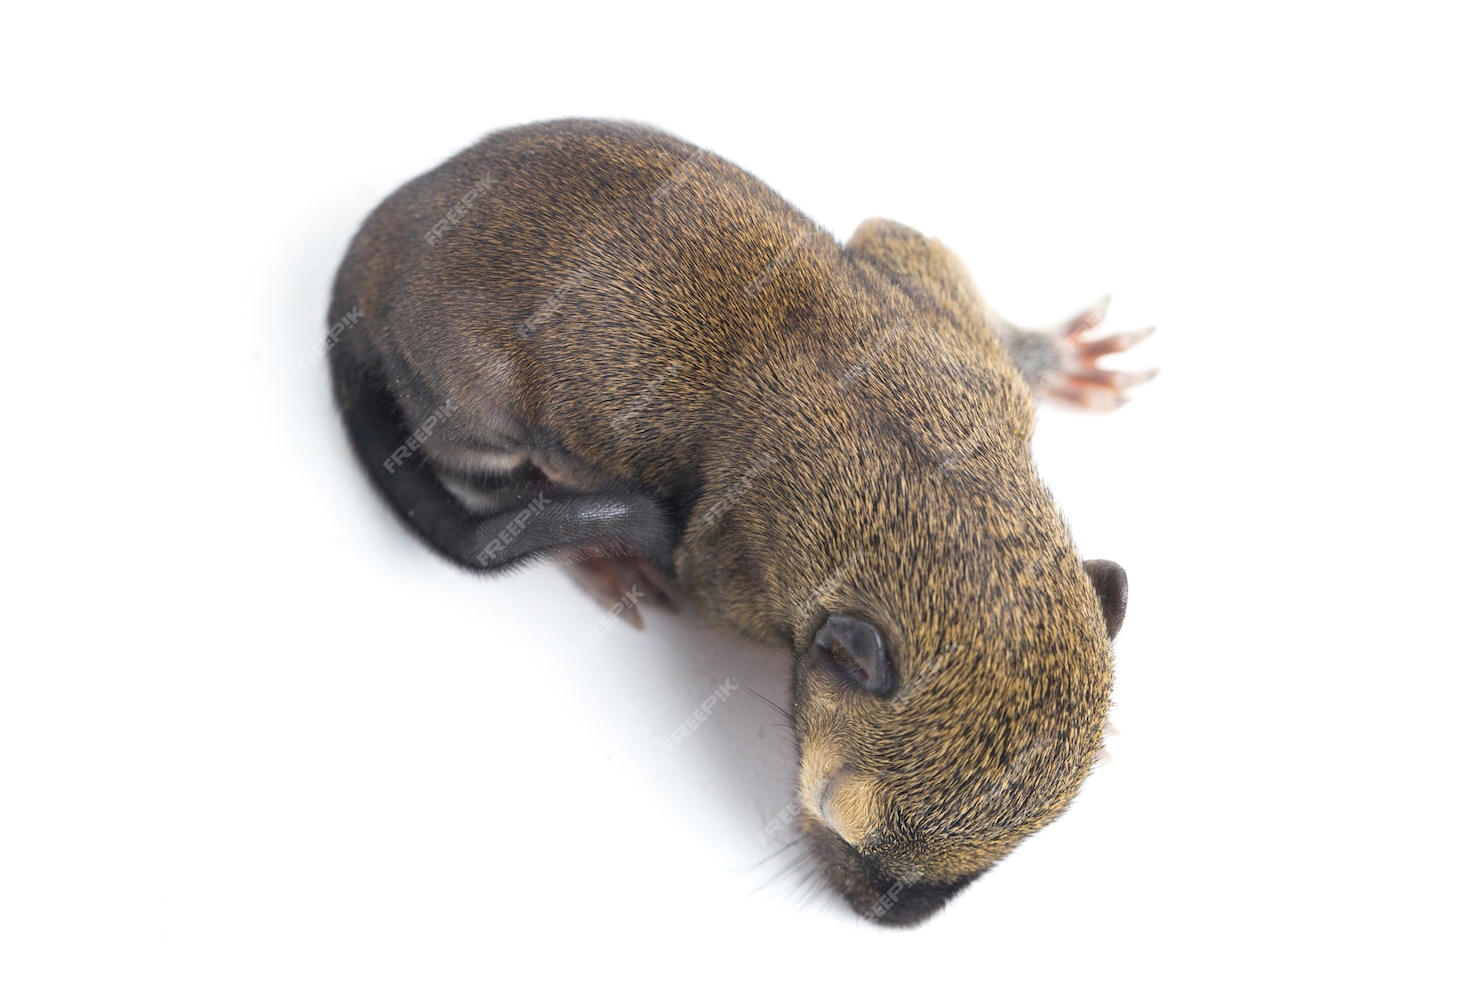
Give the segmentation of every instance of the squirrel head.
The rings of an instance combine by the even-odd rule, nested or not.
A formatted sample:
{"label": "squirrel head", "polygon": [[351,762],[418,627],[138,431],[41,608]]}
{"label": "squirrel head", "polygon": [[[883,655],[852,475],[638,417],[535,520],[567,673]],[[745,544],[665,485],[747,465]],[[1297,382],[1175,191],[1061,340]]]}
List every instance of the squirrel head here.
{"label": "squirrel head", "polygon": [[835,889],[863,916],[887,924],[915,924],[1066,808],[1095,763],[1110,704],[1111,640],[1125,613],[1125,574],[1113,561],[1081,563],[1043,488],[1022,468],[1012,490],[962,474],[898,499],[900,509],[878,509],[890,496],[883,488],[873,510],[854,514],[860,522],[833,527],[836,546],[818,553],[835,565],[799,605],[793,625],[793,714],[800,755],[798,798],[802,826]]}
{"label": "squirrel head", "polygon": [[[800,755],[800,823],[833,886],[861,915],[885,924],[916,924],[1067,807],[1096,761],[1111,698],[1111,641],[1125,613],[1125,574],[1114,562],[1082,562],[1028,454],[1031,420],[989,429],[973,428],[947,404],[931,406],[937,420],[957,423],[949,434],[878,423],[860,450],[857,417],[846,422],[815,395],[807,399],[809,442],[776,440],[730,479],[702,521],[725,531],[701,552],[710,564],[685,572],[709,614],[763,638],[789,643],[794,653],[793,715]],[[679,547],[680,567],[697,556]]]}
{"label": "squirrel head", "polygon": [[[799,630],[794,647],[794,720],[801,764],[798,792],[802,828],[835,888],[864,917],[891,925],[914,925],[1065,809],[1097,758],[1108,711],[1111,679],[1110,639],[1124,609],[1124,572],[1112,562],[1078,563],[1069,551],[1020,556],[1004,547],[997,566],[975,574],[974,589],[963,589],[941,568],[926,585],[942,589],[936,597],[889,603],[862,559],[855,578],[842,578]],[[899,577],[913,578],[919,570],[891,559]]]}

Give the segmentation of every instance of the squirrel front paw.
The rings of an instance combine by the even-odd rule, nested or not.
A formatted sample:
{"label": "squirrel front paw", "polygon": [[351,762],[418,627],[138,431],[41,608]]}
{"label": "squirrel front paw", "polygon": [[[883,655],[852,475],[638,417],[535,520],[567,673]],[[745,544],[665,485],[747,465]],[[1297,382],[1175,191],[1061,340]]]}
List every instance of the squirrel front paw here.
{"label": "squirrel front paw", "polygon": [[1126,402],[1131,388],[1144,384],[1156,376],[1157,369],[1133,371],[1111,370],[1100,367],[1097,362],[1101,357],[1126,351],[1142,342],[1153,333],[1154,326],[1090,340],[1085,335],[1103,321],[1110,301],[1109,296],[1059,326],[1035,334],[1052,345],[1054,355],[1033,383],[1035,392],[1038,396],[1082,409],[1097,411],[1113,410]]}

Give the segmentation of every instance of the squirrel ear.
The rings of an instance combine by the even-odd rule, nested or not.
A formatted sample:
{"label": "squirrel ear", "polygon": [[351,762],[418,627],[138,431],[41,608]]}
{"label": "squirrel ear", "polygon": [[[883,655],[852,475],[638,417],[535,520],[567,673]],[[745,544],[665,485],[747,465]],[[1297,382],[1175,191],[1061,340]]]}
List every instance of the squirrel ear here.
{"label": "squirrel ear", "polygon": [[1123,568],[1115,562],[1107,560],[1086,560],[1083,565],[1099,598],[1108,635],[1113,640],[1121,627],[1125,616],[1128,594],[1127,576]]}
{"label": "squirrel ear", "polygon": [[872,695],[885,696],[893,690],[894,682],[893,669],[882,637],[872,624],[860,618],[844,615],[831,615],[814,638],[814,646],[838,671],[851,684]]}

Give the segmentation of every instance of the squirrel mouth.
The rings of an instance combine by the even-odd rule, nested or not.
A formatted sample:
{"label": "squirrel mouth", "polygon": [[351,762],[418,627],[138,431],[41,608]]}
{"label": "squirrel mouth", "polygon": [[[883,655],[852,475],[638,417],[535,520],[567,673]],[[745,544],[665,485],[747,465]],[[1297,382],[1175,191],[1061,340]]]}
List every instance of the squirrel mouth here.
{"label": "squirrel mouth", "polygon": [[825,825],[807,816],[803,816],[803,830],[820,861],[827,878],[834,888],[862,918],[885,926],[906,927],[917,925],[935,913],[974,877],[968,877],[950,884],[932,883],[909,875],[913,867],[890,867],[887,861],[865,856]]}

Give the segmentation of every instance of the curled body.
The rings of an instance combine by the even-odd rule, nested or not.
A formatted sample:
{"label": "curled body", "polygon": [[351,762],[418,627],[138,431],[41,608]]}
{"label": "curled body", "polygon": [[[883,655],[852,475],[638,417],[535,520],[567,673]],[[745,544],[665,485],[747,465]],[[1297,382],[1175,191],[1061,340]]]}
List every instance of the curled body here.
{"label": "curled body", "polygon": [[799,747],[801,826],[834,886],[863,916],[890,924],[915,924],[1065,808],[1095,762],[1111,696],[1111,641],[1125,610],[1125,575],[1113,562],[1082,562],[1030,456],[1036,390],[1090,403],[1143,379],[1097,369],[1094,358],[1137,342],[1130,334],[1084,345],[1079,334],[1099,320],[1092,310],[1058,334],[1019,331],[984,305],[963,266],[943,245],[893,221],[867,220],[844,245],[739,167],[660,131],[633,124],[569,119],[497,132],[394,193],[364,223],[339,270],[328,320],[334,326],[329,355],[338,403],[357,454],[389,504],[435,551],[470,570],[497,571],[544,557],[567,561],[624,590],[614,572],[646,571],[679,587],[712,622],[794,653],[793,715]]}

